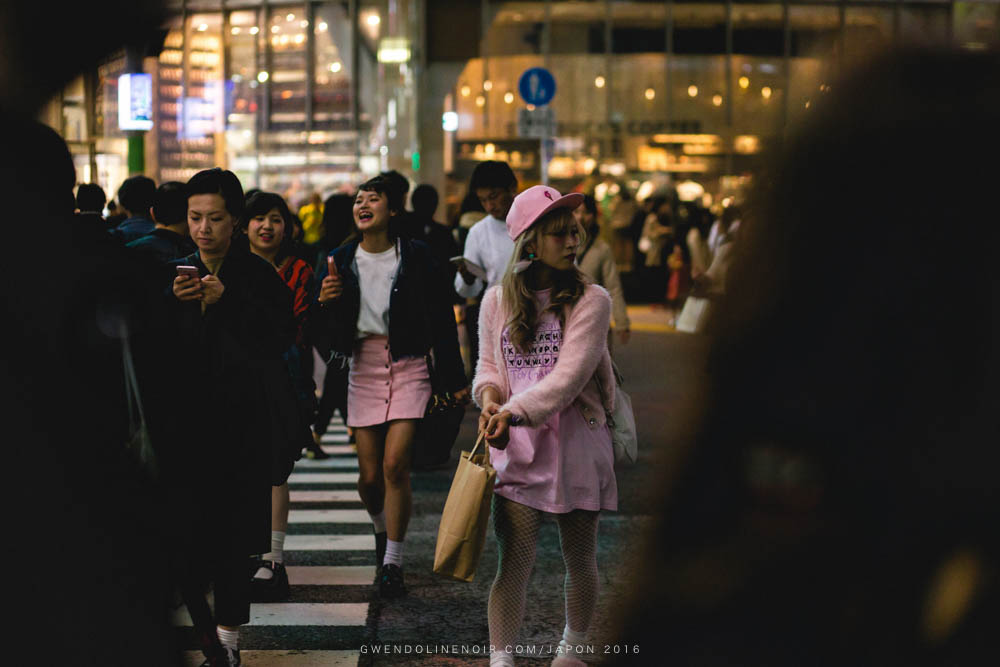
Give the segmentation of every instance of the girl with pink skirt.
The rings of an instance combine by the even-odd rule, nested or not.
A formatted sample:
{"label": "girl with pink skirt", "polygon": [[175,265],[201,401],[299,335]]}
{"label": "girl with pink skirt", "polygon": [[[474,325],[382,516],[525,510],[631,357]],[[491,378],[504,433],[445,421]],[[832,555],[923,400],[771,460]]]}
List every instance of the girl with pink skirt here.
{"label": "girl with pink skirt", "polygon": [[618,509],[611,436],[605,417],[613,408],[615,382],[606,342],[612,303],[605,289],[588,283],[575,264],[581,231],[571,212],[584,200],[581,194],[562,195],[548,186],[534,186],[516,197],[507,218],[507,230],[516,246],[501,287],[490,288],[484,297],[480,317],[480,354],[472,392],[481,409],[480,430],[485,430],[497,476],[493,508],[494,527],[499,549],[498,571],[489,597],[488,612],[492,665],[511,666],[534,560],[539,526],[544,514],[555,514],[566,571],[565,594],[566,626],[553,665],[576,666],[595,612],[598,593],[596,549],[599,511]]}
{"label": "girl with pink skirt", "polygon": [[[360,236],[331,252],[319,273],[320,289],[310,322],[314,343],[328,363],[350,363],[348,398],[348,426],[354,428],[360,469],[358,491],[374,525],[380,596],[390,599],[406,594],[402,568],[403,543],[412,508],[410,477],[411,448],[416,428],[434,391],[449,392],[461,401],[468,401],[469,394],[451,301],[451,287],[444,269],[436,264],[426,244],[398,237],[395,220],[402,209],[401,194],[382,176],[360,185],[352,211]],[[433,352],[434,378],[430,375],[428,357]]]}

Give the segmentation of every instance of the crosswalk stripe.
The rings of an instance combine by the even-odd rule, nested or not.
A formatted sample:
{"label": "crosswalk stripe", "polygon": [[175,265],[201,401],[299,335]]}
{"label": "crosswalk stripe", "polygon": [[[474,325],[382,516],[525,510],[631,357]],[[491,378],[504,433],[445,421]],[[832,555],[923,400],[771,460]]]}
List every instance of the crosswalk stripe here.
{"label": "crosswalk stripe", "polygon": [[331,434],[329,433],[321,436],[320,441],[322,444],[335,443],[349,443],[349,437],[346,433],[338,434]]}
{"label": "crosswalk stripe", "polygon": [[[339,651],[317,650],[308,651],[292,650],[245,650],[241,652],[242,667],[357,667],[360,655],[359,651]],[[186,651],[184,658],[184,667],[196,667],[204,662],[204,655],[199,651]]]}
{"label": "crosswalk stripe", "polygon": [[294,586],[364,586],[371,585],[375,575],[375,566],[290,566],[286,568],[290,584]]}
{"label": "crosswalk stripe", "polygon": [[356,452],[352,446],[344,444],[342,445],[328,445],[322,446],[323,451],[331,455],[356,455]]}
{"label": "crosswalk stripe", "polygon": [[[366,624],[368,609],[368,603],[255,603],[251,605],[249,627],[258,626],[362,626]],[[181,607],[173,616],[174,626],[191,627],[192,623],[186,608]]]}
{"label": "crosswalk stripe", "polygon": [[290,510],[288,522],[294,524],[328,523],[333,524],[362,524],[371,523],[371,519],[366,510],[323,509],[319,510]]}
{"label": "crosswalk stripe", "polygon": [[315,484],[338,483],[356,483],[359,478],[359,472],[339,472],[337,473],[292,473],[287,480],[289,484]]}
{"label": "crosswalk stripe", "polygon": [[358,464],[357,459],[346,457],[332,457],[325,459],[313,459],[303,458],[296,462],[295,469],[300,471],[304,470],[321,469],[358,469]]}
{"label": "crosswalk stripe", "polygon": [[286,552],[303,551],[371,551],[375,549],[375,538],[373,533],[362,535],[287,535],[283,546]]}
{"label": "crosswalk stripe", "polygon": [[357,490],[340,490],[318,491],[293,491],[290,491],[290,502],[294,503],[298,502],[303,503],[338,502],[361,502]]}

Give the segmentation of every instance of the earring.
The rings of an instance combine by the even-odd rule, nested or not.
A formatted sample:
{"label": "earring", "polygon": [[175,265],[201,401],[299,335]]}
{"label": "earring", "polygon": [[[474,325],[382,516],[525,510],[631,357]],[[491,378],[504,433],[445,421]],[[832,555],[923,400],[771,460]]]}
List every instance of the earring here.
{"label": "earring", "polygon": [[529,252],[526,260],[522,260],[517,262],[513,265],[513,271],[515,274],[520,273],[528,269],[533,262],[536,258],[536,254]]}

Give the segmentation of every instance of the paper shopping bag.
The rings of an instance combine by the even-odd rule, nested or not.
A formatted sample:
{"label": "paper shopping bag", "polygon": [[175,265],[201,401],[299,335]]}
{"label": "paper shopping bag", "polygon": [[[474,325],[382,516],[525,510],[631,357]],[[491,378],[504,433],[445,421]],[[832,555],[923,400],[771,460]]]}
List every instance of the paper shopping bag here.
{"label": "paper shopping bag", "polygon": [[[496,473],[489,460],[489,447],[482,442],[485,434],[481,434],[472,451],[462,453],[442,514],[435,551],[434,572],[455,579],[468,582],[473,580],[484,546]],[[482,443],[485,453],[476,453]]]}

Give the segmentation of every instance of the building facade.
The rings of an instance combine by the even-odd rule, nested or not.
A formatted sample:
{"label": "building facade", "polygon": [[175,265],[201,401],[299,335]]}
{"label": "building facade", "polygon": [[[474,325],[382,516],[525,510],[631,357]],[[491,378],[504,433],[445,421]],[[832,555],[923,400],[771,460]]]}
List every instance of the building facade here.
{"label": "building facade", "polygon": [[[237,172],[244,185],[283,193],[295,204],[313,191],[326,195],[385,169],[397,169],[416,182],[432,182],[454,207],[476,162],[486,159],[508,160],[525,184],[546,181],[563,189],[589,187],[598,181],[696,180],[712,193],[735,189],[754,169],[755,156],[784,134],[824,96],[838,70],[888,46],[919,42],[951,43],[967,48],[995,47],[1000,29],[1000,4],[992,0],[789,0],[772,2],[640,0],[537,0],[517,2],[490,0],[167,0],[170,16],[160,42],[141,54],[122,52],[72,83],[46,110],[44,119],[65,137],[75,157],[79,182],[98,182],[111,197],[128,174],[141,171],[159,181],[184,180],[205,167],[222,166]],[[119,76],[141,70],[152,77],[153,128],[147,132],[121,131],[118,122]],[[517,87],[523,72],[539,66],[553,73],[557,93],[546,107],[532,108]]]}

